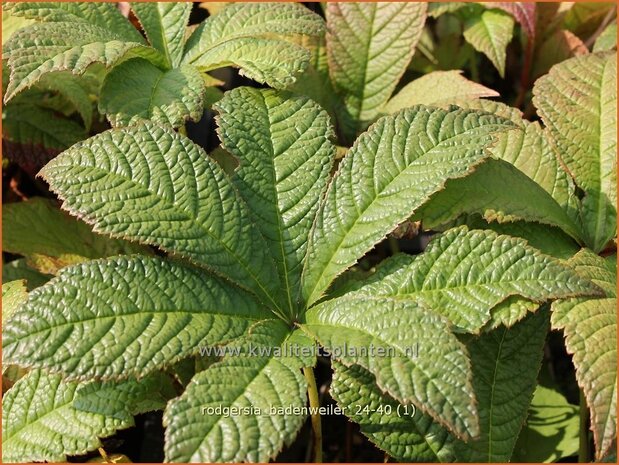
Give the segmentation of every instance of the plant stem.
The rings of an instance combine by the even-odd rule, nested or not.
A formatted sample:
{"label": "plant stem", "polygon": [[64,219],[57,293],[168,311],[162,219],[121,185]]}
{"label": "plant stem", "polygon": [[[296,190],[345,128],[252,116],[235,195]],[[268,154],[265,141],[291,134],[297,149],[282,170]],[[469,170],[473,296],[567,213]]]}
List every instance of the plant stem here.
{"label": "plant stem", "polygon": [[111,462],[107,454],[103,448],[101,446],[98,450],[105,464],[106,463],[111,463]]}
{"label": "plant stem", "polygon": [[314,375],[313,369],[310,367],[304,367],[303,372],[308,384],[308,390],[307,388],[309,402],[312,413],[311,414],[311,420],[314,436],[314,463],[322,463],[322,434],[320,414],[318,412],[320,405],[319,395]]}
{"label": "plant stem", "polygon": [[588,424],[589,413],[586,402],[586,399],[581,388],[580,393],[580,402],[579,400],[580,408],[579,412],[580,414],[579,441],[579,446],[578,463],[585,463],[589,462],[589,447]]}

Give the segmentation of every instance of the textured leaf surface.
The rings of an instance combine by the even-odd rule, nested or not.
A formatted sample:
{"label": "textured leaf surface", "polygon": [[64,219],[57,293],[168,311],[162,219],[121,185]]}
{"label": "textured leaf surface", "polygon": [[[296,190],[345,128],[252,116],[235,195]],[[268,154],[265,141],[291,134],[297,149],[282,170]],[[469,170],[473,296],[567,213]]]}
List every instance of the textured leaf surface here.
{"label": "textured leaf surface", "polygon": [[485,54],[495,66],[502,78],[505,73],[506,49],[512,38],[514,22],[513,18],[508,14],[502,11],[495,9],[491,9],[482,11],[478,14],[473,15],[466,21],[463,33],[465,39],[477,50]]}
{"label": "textured leaf surface", "polygon": [[64,22],[40,23],[18,30],[3,47],[3,58],[8,58],[8,64],[11,69],[11,78],[4,98],[5,102],[9,101],[15,94],[33,85],[46,73],[57,71],[70,71],[74,74],[82,74],[90,64],[97,62],[101,63],[106,67],[110,67],[121,60],[136,56],[141,56],[150,60],[157,64],[163,64],[163,59],[157,51],[144,45],[139,36],[135,40],[129,42],[114,30],[86,23]]}
{"label": "textured leaf surface", "polygon": [[251,296],[226,282],[203,273],[200,269],[189,267],[167,260],[134,256],[95,261],[63,269],[56,279],[30,293],[28,302],[3,329],[3,354],[5,363],[48,368],[74,378],[112,377],[117,378],[146,374],[197,352],[199,344],[218,344],[240,336],[257,320],[269,317],[269,312],[261,308]]}
{"label": "textured leaf surface", "polygon": [[67,255],[73,255],[85,258],[99,258],[118,254],[149,253],[147,248],[121,240],[112,239],[93,233],[87,225],[62,212],[53,201],[35,197],[25,202],[4,204],[3,209],[2,238],[2,247],[4,251],[22,255],[27,257],[36,254],[58,258]]}
{"label": "textured leaf surface", "polygon": [[294,82],[294,76],[305,69],[309,61],[309,52],[295,43],[285,40],[289,36],[303,34],[317,36],[324,32],[324,23],[320,17],[301,5],[292,3],[258,3],[246,4],[239,3],[226,6],[220,13],[211,17],[197,28],[187,42],[183,63],[193,65],[205,71],[227,66],[235,66],[241,68],[241,73],[250,78],[277,88],[286,87]]}
{"label": "textured leaf surface", "polygon": [[308,255],[304,271],[303,291],[308,305],[318,300],[336,276],[352,265],[399,224],[410,217],[416,209],[426,201],[430,195],[441,189],[447,179],[464,176],[488,155],[484,148],[493,141],[492,133],[513,127],[511,123],[499,117],[454,108],[447,110],[418,106],[381,119],[359,138],[343,159],[329,187],[324,201],[317,215],[317,221],[310,240]]}
{"label": "textured leaf surface", "polygon": [[458,462],[509,462],[519,433],[526,418],[541,364],[544,344],[549,327],[548,311],[540,311],[509,329],[500,327],[473,340],[466,345],[471,358],[473,373],[473,386],[479,413],[481,434],[479,439],[457,445]]}
{"label": "textured leaf surface", "polygon": [[248,205],[256,224],[269,244],[270,253],[277,265],[281,286],[286,290],[290,312],[295,311],[299,303],[301,272],[306,253],[308,237],[322,196],[324,192],[335,153],[335,147],[329,140],[333,135],[327,113],[306,97],[295,97],[287,92],[246,88],[238,88],[228,93],[214,108],[219,111],[218,124],[223,147],[238,158],[240,163],[233,180]]}
{"label": "textured leaf surface", "polygon": [[178,3],[170,2],[132,2],[131,7],[138,19],[148,39],[150,44],[164,55],[169,66],[173,68],[178,67],[182,58],[185,39],[186,29],[193,4],[182,2]]}
{"label": "textured leaf surface", "polygon": [[600,458],[606,454],[615,441],[617,433],[617,313],[617,298],[616,289],[617,283],[616,254],[602,259],[585,248],[570,260],[570,264],[585,277],[591,280],[605,291],[607,297],[598,299],[571,299],[553,303],[552,323],[553,329],[563,329],[568,352],[572,354],[578,382],[585,394],[591,413],[591,423],[596,445],[596,457]]}
{"label": "textured leaf surface", "polygon": [[74,409],[71,405],[76,393],[77,383],[63,382],[60,376],[46,374],[39,370],[34,370],[20,380],[3,396],[2,409],[2,462],[30,462],[37,461],[62,462],[67,460],[67,455],[79,455],[95,449],[101,445],[99,439],[114,434],[117,430],[132,426],[132,421],[128,421],[96,414],[83,412]]}
{"label": "textured leaf surface", "polygon": [[131,422],[134,415],[164,408],[168,400],[176,396],[176,392],[171,378],[165,374],[157,372],[139,380],[131,379],[120,383],[95,381],[78,387],[72,405],[75,410],[97,414],[127,422]]}
{"label": "textured leaf surface", "polygon": [[27,299],[28,295],[24,280],[17,280],[2,284],[2,322],[9,318]]}
{"label": "textured leaf surface", "polygon": [[559,155],[575,179],[576,184],[586,193],[582,203],[582,219],[586,234],[586,244],[596,252],[600,251],[616,233],[617,193],[617,166],[616,159],[617,137],[617,122],[616,53],[605,53],[573,58],[554,66],[549,74],[539,79],[534,86],[534,103],[547,127]]}
{"label": "textured leaf surface", "polygon": [[[247,339],[241,346],[241,355],[227,358],[195,376],[182,396],[169,403],[164,415],[164,423],[166,427],[166,460],[172,462],[266,462],[280,451],[284,445],[289,445],[304,422],[305,415],[298,413],[274,412],[270,409],[300,409],[306,405],[306,382],[300,370],[303,364],[299,359],[284,355],[279,357],[274,351],[292,337],[289,327],[281,321],[273,321],[268,324],[255,326]],[[237,409],[235,414],[209,413],[208,409],[220,408]]]}
{"label": "textured leaf surface", "polygon": [[[479,214],[489,221],[510,222],[521,220],[535,222],[558,227],[577,240],[582,236],[580,229],[551,195],[535,182],[511,164],[502,160],[491,159],[476,167],[473,173],[466,177],[447,181],[444,190],[438,192],[416,213],[415,218],[423,220],[424,227],[431,228],[448,222],[463,214]],[[551,174],[551,179],[557,178]]]}
{"label": "textured leaf surface", "polygon": [[125,40],[129,41],[140,42],[141,38],[140,34],[122,14],[114,3],[100,2],[11,2],[3,4],[3,10],[7,10],[13,15],[44,22],[66,22],[85,23],[112,30]]}
{"label": "textured leaf surface", "polygon": [[365,295],[328,301],[308,310],[305,323],[302,328],[317,339],[337,360],[348,366],[358,364],[375,375],[377,385],[400,402],[412,403],[440,423],[447,426],[461,438],[475,437],[479,431],[475,401],[471,394],[471,377],[469,361],[463,346],[454,336],[446,319],[413,302],[384,299],[369,300]]}
{"label": "textured leaf surface", "polygon": [[561,393],[538,384],[535,390],[526,422],[517,441],[511,461],[531,463],[555,462],[562,458],[578,455],[579,445],[579,406],[571,405]]}
{"label": "textured leaf surface", "polygon": [[423,254],[415,256],[401,254],[384,261],[370,278],[357,284],[351,291],[340,298],[343,302],[353,297],[370,301],[413,301],[446,317],[461,330],[476,332],[490,319],[490,310],[510,296],[518,295],[538,302],[569,296],[600,293],[598,289],[559,261],[543,255],[520,239],[498,235],[492,231],[468,230],[465,226],[449,230],[432,241]]}
{"label": "textured leaf surface", "polygon": [[95,231],[145,242],[185,256],[253,290],[264,300],[273,302],[279,290],[273,262],[269,256],[266,244],[250,220],[248,209],[221,168],[190,140],[169,129],[145,122],[136,126],[102,133],[74,146],[50,162],[41,172],[52,188],[64,201],[63,207],[95,225]]}
{"label": "textured leaf surface", "polygon": [[461,71],[451,70],[453,71],[436,71],[426,74],[408,84],[393,97],[389,101],[385,107],[385,112],[391,114],[408,107],[418,104],[439,106],[455,102],[457,100],[465,100],[486,97],[498,97],[499,95],[496,91],[464,78]]}
{"label": "textured leaf surface", "polygon": [[389,98],[411,59],[425,23],[427,6],[423,3],[342,3],[332,2],[327,4],[326,17],[328,26],[327,39],[327,48],[329,63],[329,71],[336,90],[344,95],[347,112],[353,121],[349,138],[354,139],[356,132],[362,130],[378,116],[382,108]]}
{"label": "textured leaf surface", "polygon": [[452,462],[456,458],[453,448],[454,439],[446,429],[434,422],[431,417],[418,411],[413,411],[411,406],[404,406],[377,387],[375,377],[367,370],[357,365],[348,367],[333,360],[334,374],[330,389],[330,393],[351,420],[360,425],[361,432],[380,448],[396,460],[403,462]]}
{"label": "textured leaf surface", "polygon": [[205,101],[205,86],[203,77],[193,66],[185,66],[165,71],[161,70],[145,59],[132,59],[117,66],[108,74],[102,87],[98,110],[107,116],[113,126],[127,126],[142,120],[148,120],[177,128],[187,120],[198,121],[203,113]]}

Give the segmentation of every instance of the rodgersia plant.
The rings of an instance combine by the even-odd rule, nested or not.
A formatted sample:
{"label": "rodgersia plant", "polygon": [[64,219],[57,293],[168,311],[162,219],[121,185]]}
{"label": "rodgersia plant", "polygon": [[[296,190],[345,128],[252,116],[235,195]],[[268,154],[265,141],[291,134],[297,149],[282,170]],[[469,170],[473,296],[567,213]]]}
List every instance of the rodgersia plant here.
{"label": "rodgersia plant", "polygon": [[[616,167],[612,162],[616,148],[616,57],[604,51],[563,62],[535,84],[534,101],[545,124],[527,122],[518,111],[501,104],[475,99],[487,91],[472,86],[469,100],[405,106],[355,120],[358,137],[340,160],[330,113],[295,87],[290,90],[235,88],[214,104],[221,147],[237,168],[222,167],[191,140],[163,121],[134,120],[75,144],[46,165],[40,174],[68,211],[112,242],[94,242],[97,252],[60,268],[48,283],[28,293],[18,281],[3,287],[3,362],[8,369],[27,371],[3,397],[3,461],[57,461],[98,448],[100,439],[132,425],[134,414],[164,409],[165,459],[172,462],[266,462],[293,441],[307,418],[305,406],[320,406],[315,380],[316,344],[330,352],[333,372],[330,394],[349,418],[359,424],[362,433],[393,458],[404,461],[510,461],[535,390],[548,328],[562,329],[590,409],[598,458],[608,455],[615,437],[616,327],[616,272],[613,242],[616,232]],[[350,269],[399,225],[412,219],[439,232],[420,255],[395,254],[361,278]],[[320,416],[314,411],[311,418],[316,438],[320,438]],[[228,11],[245,12],[240,4],[213,16],[211,24]],[[313,459],[322,457],[317,439]]]}

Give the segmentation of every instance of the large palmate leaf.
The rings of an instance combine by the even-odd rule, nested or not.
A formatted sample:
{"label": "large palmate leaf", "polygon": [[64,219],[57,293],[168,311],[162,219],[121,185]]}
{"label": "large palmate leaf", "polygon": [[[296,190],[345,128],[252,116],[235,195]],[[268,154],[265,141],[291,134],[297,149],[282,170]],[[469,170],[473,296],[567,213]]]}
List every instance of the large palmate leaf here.
{"label": "large palmate leaf", "polygon": [[490,10],[477,11],[469,16],[466,21],[463,33],[465,39],[477,50],[485,54],[494,65],[499,72],[500,76],[503,77],[505,72],[506,50],[507,46],[512,39],[514,20],[511,15],[497,9],[488,9]]}
{"label": "large palmate leaf", "polygon": [[63,381],[61,376],[47,374],[39,370],[33,370],[18,382],[3,396],[2,409],[2,456],[3,462],[65,462],[68,455],[79,455],[95,449],[101,445],[99,439],[112,435],[118,430],[133,426],[133,415],[162,407],[166,403],[164,399],[149,405],[141,404],[140,394],[152,395],[159,391],[163,380],[128,381],[114,388],[108,386],[107,393],[108,399],[122,404],[122,409],[118,411],[111,410],[106,412],[80,410],[74,406],[74,401],[91,406],[94,398],[102,393],[97,391],[81,394],[78,383]]}
{"label": "large palmate leaf", "polygon": [[230,181],[218,165],[190,140],[167,128],[146,121],[136,126],[104,132],[72,147],[46,165],[41,174],[64,202],[63,208],[95,225],[95,231],[152,244],[187,257],[249,288],[276,309],[279,305],[277,295],[280,291],[273,262],[269,255],[267,246],[257,229],[251,223],[249,211]]}
{"label": "large palmate leaf", "polygon": [[478,435],[479,427],[474,398],[470,394],[472,388],[470,366],[464,347],[451,332],[449,323],[445,318],[413,302],[394,300],[371,300],[363,296],[352,296],[348,298],[329,300],[308,310],[305,323],[302,328],[328,350],[335,359],[346,365],[359,365],[375,375],[377,386],[402,403],[413,404],[435,420],[451,429],[458,436],[466,439]]}
{"label": "large palmate leaf", "polygon": [[302,268],[306,253],[308,236],[325,187],[335,154],[335,147],[329,140],[333,135],[326,112],[306,97],[297,97],[287,92],[240,88],[230,92],[214,106],[219,113],[218,121],[223,147],[238,158],[240,165],[232,179],[247,203],[258,227],[268,242],[271,254],[276,263],[281,283],[286,291],[290,311],[294,312],[300,303],[300,281]]}
{"label": "large palmate leaf", "polygon": [[47,368],[51,371],[61,372],[71,378],[122,378],[146,374],[197,352],[200,344],[219,344],[242,335],[255,320],[269,318],[270,313],[262,308],[249,294],[220,279],[207,275],[202,270],[168,260],[136,256],[93,261],[63,269],[56,279],[30,293],[28,301],[3,328],[3,362]]}
{"label": "large palmate leaf", "polygon": [[405,108],[419,104],[439,106],[461,100],[500,96],[497,92],[465,78],[461,75],[462,71],[437,71],[429,73],[411,82],[405,86],[386,103],[385,112],[391,114]]}
{"label": "large palmate leaf", "polygon": [[371,441],[398,461],[407,462],[451,462],[455,460],[454,439],[445,428],[433,422],[432,418],[409,405],[405,406],[380,390],[376,384],[376,379],[370,372],[358,365],[347,366],[333,360],[334,373],[330,393],[349,418],[360,425],[361,431]]}
{"label": "large palmate leaf", "polygon": [[240,68],[242,73],[255,80],[266,83],[272,87],[286,87],[294,82],[294,75],[303,71],[309,62],[309,52],[301,46],[286,40],[286,36],[303,35],[319,36],[324,30],[324,23],[320,17],[301,5],[290,3],[255,3],[251,4],[230,4],[219,13],[203,23],[197,28],[187,42],[182,63],[191,64],[205,71],[227,66],[235,66]]}
{"label": "large palmate leaf", "polygon": [[195,376],[183,395],[169,403],[164,415],[166,427],[166,460],[172,462],[267,462],[294,439],[306,416],[301,410],[306,404],[305,394],[306,382],[300,370],[307,362],[302,359],[289,355],[281,348],[300,341],[298,333],[290,333],[290,329],[283,321],[274,321],[255,326],[250,335],[240,346],[239,354],[215,364]]}
{"label": "large palmate leaf", "polygon": [[514,124],[497,116],[453,108],[448,110],[417,106],[381,119],[357,140],[341,162],[338,170],[331,183],[318,213],[315,227],[311,235],[303,279],[303,292],[308,305],[319,299],[334,279],[406,219],[435,192],[441,189],[447,179],[462,177],[489,155],[484,148],[493,141],[492,133],[512,128]]}
{"label": "large palmate leaf", "polygon": [[132,2],[131,7],[138,19],[151,45],[165,56],[168,66],[174,68],[178,67],[182,58],[187,26],[193,3],[187,2]]}
{"label": "large palmate leaf", "polygon": [[617,191],[616,135],[617,125],[616,53],[602,53],[573,58],[554,66],[549,74],[539,79],[534,86],[534,102],[549,132],[558,154],[574,177],[576,184],[586,193],[582,203],[582,220],[586,235],[586,244],[597,253],[616,235]]}
{"label": "large palmate leaf", "polygon": [[197,122],[202,116],[205,102],[205,88],[203,76],[193,66],[183,66],[165,71],[158,68],[145,59],[132,59],[117,66],[108,74],[102,87],[98,110],[107,116],[113,126],[127,126],[142,120],[148,120],[179,128],[187,118]]}
{"label": "large palmate leaf", "polygon": [[426,4],[422,3],[342,3],[332,2],[327,4],[326,17],[328,26],[327,47],[330,74],[336,90],[344,95],[347,112],[351,120],[350,127],[345,128],[346,136],[352,140],[358,131],[362,130],[378,116],[383,106],[389,98],[411,59],[425,23]]}
{"label": "large palmate leaf", "polygon": [[432,241],[422,255],[414,256],[401,254],[384,261],[370,278],[353,284],[348,292],[338,299],[332,301],[335,306],[339,300],[345,301],[352,297],[363,299],[369,302],[398,301],[412,301],[443,315],[461,330],[476,332],[490,319],[490,310],[510,296],[521,296],[538,302],[586,293],[598,294],[600,290],[559,261],[543,255],[531,247],[523,240],[507,236],[500,236],[491,231],[469,230],[465,226],[449,230]]}
{"label": "large palmate leaf", "polygon": [[605,297],[597,299],[576,298],[553,303],[552,326],[556,329],[563,329],[568,352],[573,354],[573,361],[576,368],[576,377],[587,398],[587,403],[591,410],[591,423],[596,445],[596,455],[599,459],[606,454],[615,441],[617,433],[617,389],[617,298],[616,289],[617,283],[616,254],[602,259],[588,250],[584,249],[573,257],[570,262],[578,272],[595,283],[605,291]]}
{"label": "large palmate leaf", "polygon": [[93,233],[87,225],[62,212],[53,201],[36,197],[24,202],[5,204],[3,208],[2,239],[2,247],[4,251],[22,255],[30,259],[37,257],[46,257],[60,264],[65,261],[85,260],[89,258],[97,258],[126,253],[148,253],[148,249],[139,245],[116,239],[112,239]]}
{"label": "large palmate leaf", "polygon": [[510,329],[502,327],[474,339],[466,345],[471,358],[473,373],[473,386],[479,413],[481,434],[480,438],[466,443],[459,442],[456,448],[459,462],[509,462],[519,433],[526,418],[541,364],[544,344],[549,327],[548,311],[539,310],[536,314],[531,315]]}

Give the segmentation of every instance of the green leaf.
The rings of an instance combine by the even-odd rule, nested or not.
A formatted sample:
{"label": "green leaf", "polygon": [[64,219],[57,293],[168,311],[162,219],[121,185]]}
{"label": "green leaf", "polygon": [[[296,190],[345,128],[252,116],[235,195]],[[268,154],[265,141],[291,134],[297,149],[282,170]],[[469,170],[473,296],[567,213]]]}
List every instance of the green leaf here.
{"label": "green leaf", "polygon": [[131,7],[138,19],[151,45],[165,56],[166,61],[171,68],[175,68],[179,66],[182,58],[186,31],[187,26],[192,7],[192,3],[140,2],[132,2]]}
{"label": "green leaf", "polygon": [[571,405],[561,393],[553,389],[538,385],[535,390],[526,423],[519,436],[512,457],[512,461],[517,462],[537,463],[546,462],[555,462],[563,458],[577,455],[579,447],[579,411],[578,406]]}
{"label": "green leaf", "polygon": [[471,358],[473,374],[473,387],[479,413],[481,434],[479,439],[465,443],[459,442],[456,447],[459,462],[509,462],[519,433],[526,418],[541,364],[544,344],[549,327],[548,311],[539,311],[509,329],[503,327],[475,338],[466,345]]}
{"label": "green leaf", "polygon": [[13,34],[13,33],[22,28],[30,25],[34,23],[34,21],[29,19],[17,16],[11,13],[11,11],[5,7],[2,13],[2,45],[4,45]]}
{"label": "green leaf", "polygon": [[63,269],[55,280],[29,294],[29,300],[3,328],[3,362],[39,367],[62,373],[71,379],[101,377],[118,379],[133,376],[142,376],[198,352],[199,344],[220,344],[242,335],[255,320],[269,318],[270,313],[258,305],[250,295],[222,280],[203,273],[200,269],[186,266],[170,260],[133,256],[94,261]]}
{"label": "green leaf", "polygon": [[463,33],[465,40],[473,46],[478,51],[485,54],[498,70],[501,77],[505,75],[506,48],[512,38],[514,23],[512,16],[498,9],[484,10],[472,15],[466,20]]}
{"label": "green leaf", "polygon": [[187,41],[183,63],[193,65],[204,71],[230,66],[239,67],[242,75],[277,88],[285,88],[294,82],[294,76],[305,69],[309,60],[309,51],[296,44],[285,39],[290,36],[301,35],[319,36],[324,30],[324,22],[320,17],[301,5],[292,3],[261,3],[245,4],[238,3],[228,5],[218,14],[209,18],[198,27]]}
{"label": "green leaf", "polygon": [[459,101],[458,106],[486,111],[508,118],[522,128],[522,131],[508,131],[497,135],[497,143],[488,149],[494,156],[510,163],[549,193],[561,207],[571,214],[571,210],[575,208],[574,184],[553,150],[547,134],[541,127],[538,122],[531,123],[523,118],[520,112],[501,103],[482,100],[475,100],[465,102]]}
{"label": "green leaf", "polygon": [[108,238],[95,233],[85,224],[62,212],[53,201],[42,198],[35,197],[25,202],[3,204],[4,220],[2,226],[2,247],[5,251],[30,257],[34,255],[41,255],[61,260],[68,256],[79,256],[83,261],[89,258],[99,258],[118,254],[149,253],[147,248],[121,240]]}
{"label": "green leaf", "polygon": [[306,403],[306,383],[300,369],[303,365],[301,360],[288,356],[274,353],[291,338],[290,328],[282,321],[274,320],[268,323],[255,326],[244,343],[238,356],[229,357],[196,375],[183,394],[169,403],[164,414],[166,430],[165,455],[168,462],[268,462],[286,445],[290,445],[304,422],[305,416],[302,410]]}
{"label": "green leaf", "polygon": [[462,71],[454,70],[450,71],[435,71],[427,74],[409,83],[387,102],[384,111],[390,115],[404,108],[418,104],[440,106],[462,100],[476,99],[484,97],[498,97],[499,93],[480,84],[470,81],[462,76]]}
{"label": "green leaf", "polygon": [[3,107],[3,117],[2,126],[3,138],[19,144],[29,144],[50,149],[62,150],[87,137],[84,127],[74,121],[58,116],[54,111],[31,105],[9,104]]}
{"label": "green leaf", "polygon": [[7,58],[11,71],[10,80],[4,99],[6,103],[18,93],[33,85],[45,74],[56,71],[70,71],[74,74],[83,74],[89,65],[96,62],[101,63],[108,68],[121,61],[133,57],[143,57],[160,66],[164,64],[162,56],[155,50],[144,45],[138,36],[135,41],[129,42],[120,34],[111,29],[80,22],[56,22],[54,23],[38,23],[17,31],[3,47],[3,58]]}
{"label": "green leaf", "polygon": [[99,439],[110,436],[120,429],[128,428],[133,425],[133,420],[123,420],[98,414],[82,412],[73,408],[72,404],[79,384],[72,382],[64,382],[60,376],[47,374],[39,370],[34,370],[20,380],[3,396],[2,407],[2,459],[3,463],[14,462],[66,462],[67,456],[84,454],[101,446]]}
{"label": "green leaf", "polygon": [[536,222],[560,228],[577,241],[582,235],[580,229],[556,200],[538,184],[511,164],[503,160],[491,159],[476,167],[473,173],[464,178],[448,180],[445,189],[434,194],[429,201],[415,214],[415,218],[423,221],[424,227],[433,228],[449,222],[464,214],[480,214],[488,221],[509,222],[522,220]]}
{"label": "green leaf", "polygon": [[591,423],[596,446],[596,458],[604,457],[615,442],[617,434],[617,318],[617,256],[613,255],[603,258],[598,256],[585,248],[568,262],[583,276],[592,281],[605,291],[606,297],[597,299],[577,298],[553,303],[551,320],[553,329],[562,329],[565,336],[566,349],[573,357],[578,383],[584,391],[591,414]]}
{"label": "green leaf", "polygon": [[117,66],[108,74],[102,87],[98,110],[107,116],[112,126],[128,126],[143,120],[148,120],[161,124],[169,125],[175,128],[181,126],[187,120],[197,121],[202,117],[205,101],[205,85],[201,74],[193,66],[185,66],[165,71],[161,70],[146,60],[138,58],[126,61]]}
{"label": "green leaf", "polygon": [[96,381],[80,386],[77,390],[72,405],[75,410],[97,414],[127,422],[131,422],[134,415],[165,408],[167,401],[177,396],[171,377],[161,373],[157,372],[139,380],[130,380],[118,383],[107,381]]}
{"label": "green leaf", "polygon": [[414,302],[389,299],[370,300],[365,296],[353,296],[327,301],[308,310],[305,323],[301,327],[331,353],[334,358],[347,366],[358,364],[375,375],[378,387],[402,403],[413,404],[441,424],[446,426],[459,437],[466,438],[477,436],[479,432],[475,399],[469,394],[472,390],[470,364],[464,347],[450,331],[450,326],[445,318]]}
{"label": "green leaf", "polygon": [[293,84],[286,89],[300,95],[305,95],[320,105],[325,109],[334,120],[341,110],[344,104],[341,96],[336,92],[330,79],[325,34],[317,37],[303,36],[299,37],[298,44],[309,50],[311,54],[310,62],[304,72],[298,76]]}
{"label": "green leaf", "polygon": [[2,284],[2,323],[4,323],[20,306],[24,304],[28,297],[27,290],[25,284],[25,280],[17,280]]}
{"label": "green leaf", "polygon": [[276,271],[263,238],[251,223],[249,211],[230,181],[218,165],[190,140],[168,128],[161,127],[147,121],[135,126],[104,132],[74,146],[57,157],[42,170],[41,174],[64,202],[62,207],[95,226],[94,231],[160,246],[164,250],[180,254],[252,290],[277,310],[279,288]]}
{"label": "green leaf", "polygon": [[547,127],[558,154],[574,178],[575,182],[586,193],[582,203],[582,221],[587,245],[598,253],[616,235],[617,191],[617,165],[616,161],[617,133],[616,53],[604,53],[572,58],[553,67],[549,74],[536,81],[533,91],[533,101]]}
{"label": "green leaf", "polygon": [[358,365],[346,366],[333,360],[334,373],[330,389],[330,393],[349,419],[360,425],[361,431],[372,442],[396,460],[403,462],[452,462],[456,458],[453,448],[454,439],[447,430],[436,423],[429,416],[417,411],[410,406],[404,406],[378,388],[375,377],[368,371]]}
{"label": "green leaf", "polygon": [[239,88],[227,93],[214,107],[219,113],[217,120],[223,148],[239,159],[240,166],[235,173],[233,181],[250,209],[254,221],[267,241],[271,255],[276,263],[281,284],[287,295],[288,304],[291,312],[296,311],[300,304],[300,280],[303,263],[306,255],[308,238],[320,201],[324,193],[335,154],[335,147],[329,140],[333,135],[327,113],[311,100],[281,91]]}
{"label": "green leaf", "polygon": [[593,48],[593,52],[601,52],[616,49],[617,45],[617,23],[610,23],[598,37],[596,40]]}
{"label": "green leaf", "polygon": [[346,110],[353,123],[347,130],[346,137],[352,140],[358,131],[363,130],[376,118],[391,95],[411,60],[425,23],[427,6],[423,3],[408,2],[398,3],[340,3],[332,2],[327,4],[326,17],[328,26],[327,47],[330,74],[336,91],[344,95]]}
{"label": "green leaf", "polygon": [[484,149],[493,141],[492,133],[512,128],[513,124],[497,116],[453,108],[447,110],[418,106],[382,118],[357,140],[341,162],[318,213],[316,224],[311,236],[303,278],[303,292],[307,303],[311,304],[320,298],[333,280],[406,219],[434,193],[443,188],[446,179],[464,176],[489,155]]}
{"label": "green leaf", "polygon": [[84,122],[85,130],[89,131],[92,123],[93,113],[93,103],[90,97],[89,87],[94,84],[91,78],[89,83],[84,76],[76,76],[68,72],[56,72],[46,74],[38,81],[38,87],[60,93],[61,97],[70,103],[79,114]]}
{"label": "green leaf", "polygon": [[382,262],[371,277],[352,286],[348,293],[332,302],[354,298],[364,299],[369,302],[390,300],[414,302],[444,316],[460,330],[477,333],[489,319],[491,309],[509,297],[517,295],[538,302],[570,296],[598,294],[600,290],[559,261],[543,255],[520,239],[498,235],[491,231],[469,230],[465,227],[450,229],[431,241],[423,254],[415,256],[400,254]]}
{"label": "green leaf", "polygon": [[538,223],[520,221],[507,223],[488,222],[476,215],[465,217],[464,224],[471,229],[489,229],[499,234],[517,237],[527,240],[528,245],[538,250],[544,254],[561,259],[568,259],[574,255],[580,248],[577,243],[559,229]]}
{"label": "green leaf", "polygon": [[120,12],[116,4],[103,2],[14,2],[3,3],[3,9],[13,15],[44,22],[68,22],[89,24],[113,31],[126,41],[141,42],[141,35]]}
{"label": "green leaf", "polygon": [[567,30],[560,29],[556,31],[551,35],[540,45],[536,53],[532,68],[532,81],[548,72],[552,66],[574,56],[587,55],[589,52],[588,48],[580,38]]}

